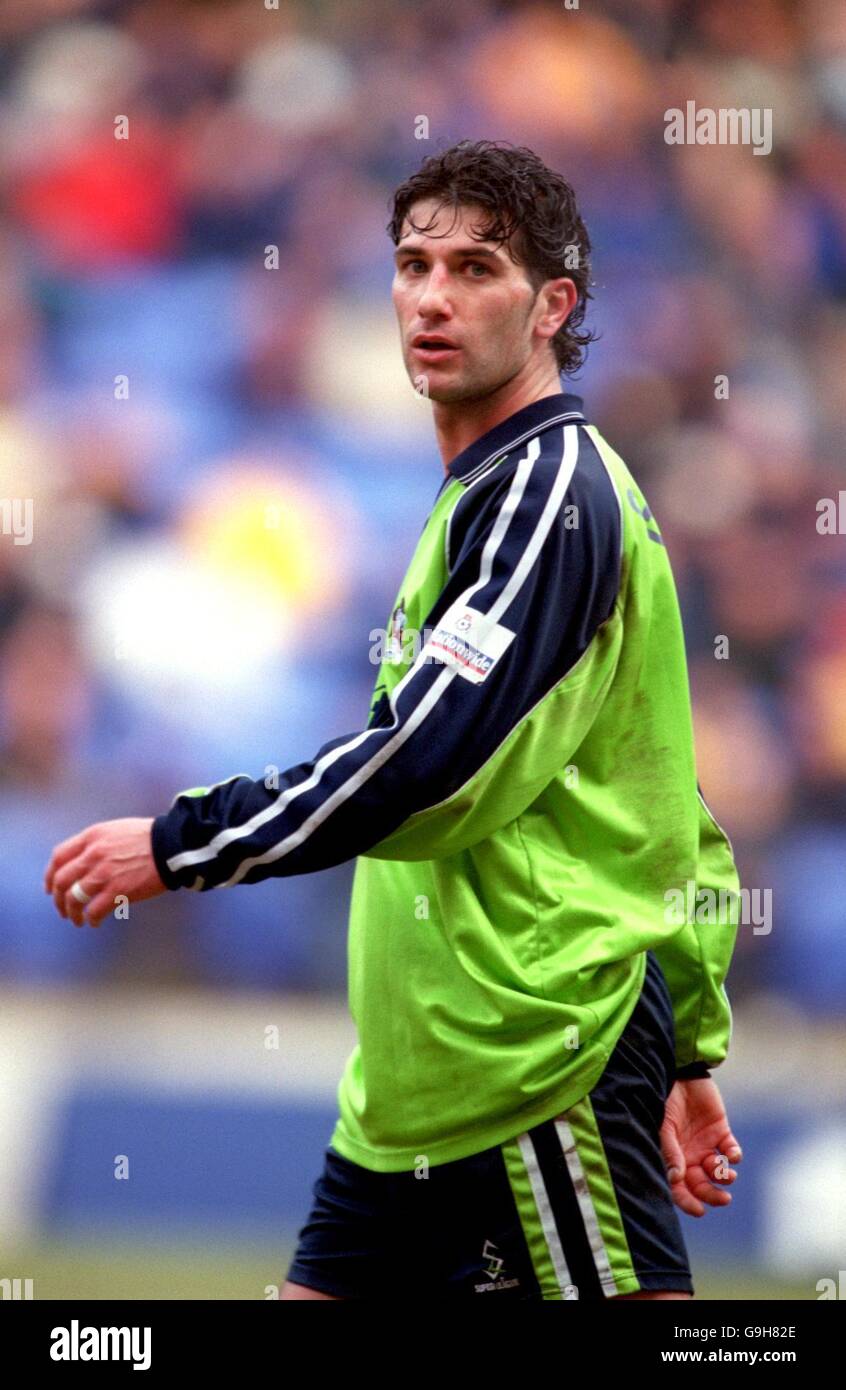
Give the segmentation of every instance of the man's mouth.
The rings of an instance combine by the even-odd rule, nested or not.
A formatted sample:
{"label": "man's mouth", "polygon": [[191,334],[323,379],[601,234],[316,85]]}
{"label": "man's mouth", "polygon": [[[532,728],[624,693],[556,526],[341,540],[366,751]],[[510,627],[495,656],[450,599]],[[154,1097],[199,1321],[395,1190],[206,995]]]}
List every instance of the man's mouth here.
{"label": "man's mouth", "polygon": [[414,339],[411,346],[416,355],[427,361],[433,362],[439,360],[459,351],[458,347],[449,340],[434,334],[432,335],[420,335]]}

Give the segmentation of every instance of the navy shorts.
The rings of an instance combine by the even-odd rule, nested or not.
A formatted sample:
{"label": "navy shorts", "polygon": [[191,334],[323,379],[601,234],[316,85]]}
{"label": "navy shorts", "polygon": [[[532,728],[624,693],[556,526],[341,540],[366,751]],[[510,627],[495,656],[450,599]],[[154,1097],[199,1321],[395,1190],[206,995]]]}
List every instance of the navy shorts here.
{"label": "navy shorts", "polygon": [[506,1142],[464,1158],[430,1167],[424,1180],[411,1171],[384,1173],[364,1168],[327,1147],[323,1171],[313,1186],[314,1200],[286,1279],[344,1299],[460,1298],[493,1295],[526,1301],[563,1300],[599,1301],[625,1293],[667,1290],[694,1293],[681,1226],[666,1177],[659,1137],[666,1098],[674,1082],[674,1019],[666,982],[655,955],[649,951],[641,996],[596,1086],[575,1106]]}

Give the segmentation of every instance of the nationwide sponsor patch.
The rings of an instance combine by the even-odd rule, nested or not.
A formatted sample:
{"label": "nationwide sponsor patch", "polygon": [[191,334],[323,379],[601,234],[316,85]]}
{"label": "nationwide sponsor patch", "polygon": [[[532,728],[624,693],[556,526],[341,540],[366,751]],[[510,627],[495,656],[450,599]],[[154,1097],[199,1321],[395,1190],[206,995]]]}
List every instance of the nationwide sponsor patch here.
{"label": "nationwide sponsor patch", "polygon": [[480,683],[485,679],[517,634],[492,620],[490,616],[462,603],[455,603],[443,616],[422,649],[421,655],[428,660],[435,659],[457,670],[461,676],[474,683]]}

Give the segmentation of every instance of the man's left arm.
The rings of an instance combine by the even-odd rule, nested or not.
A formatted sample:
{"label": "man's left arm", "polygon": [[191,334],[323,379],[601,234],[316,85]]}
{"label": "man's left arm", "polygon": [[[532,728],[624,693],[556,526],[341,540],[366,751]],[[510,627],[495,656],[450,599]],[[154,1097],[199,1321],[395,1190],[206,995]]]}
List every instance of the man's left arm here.
{"label": "man's left arm", "polygon": [[[725,984],[735,945],[737,932],[737,912],[719,907],[716,921],[687,921],[678,932],[654,948],[666,979],[674,1010],[676,1041],[676,1080],[688,1080],[705,1078],[726,1059],[731,1039],[732,1015]],[[700,837],[696,889],[710,889],[716,903],[734,904],[740,887],[730,843],[699,792],[699,815]]]}

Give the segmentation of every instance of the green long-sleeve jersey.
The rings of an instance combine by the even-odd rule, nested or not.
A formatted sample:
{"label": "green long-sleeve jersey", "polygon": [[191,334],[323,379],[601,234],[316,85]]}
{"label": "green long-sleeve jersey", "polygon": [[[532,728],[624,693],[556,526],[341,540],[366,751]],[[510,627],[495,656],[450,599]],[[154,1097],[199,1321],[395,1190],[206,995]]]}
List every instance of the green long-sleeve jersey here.
{"label": "green long-sleeve jersey", "polygon": [[673,1000],[678,1071],[692,1076],[726,1058],[732,1019],[724,983],[736,937],[736,914],[680,914],[677,906],[708,889],[722,902],[739,888],[731,847],[702,799],[698,786],[682,625],[668,554],[654,517],[626,465],[586,419],[579,396],[559,392],[534,401],[486,433],[451,461],[399,589],[386,628],[371,633],[380,663],[367,727],[323,746],[314,759],[289,770],[270,788],[245,776],[180,794],[153,826],[153,852],[166,885],[207,889],[319,869],[356,856],[348,943],[350,1006],[358,1038],[338,1087],[339,1117],[330,1141],[343,1156],[377,1171],[398,1171],[459,1158],[501,1142],[577,1103],[596,1083],[638,999],[649,948],[658,956]]}

